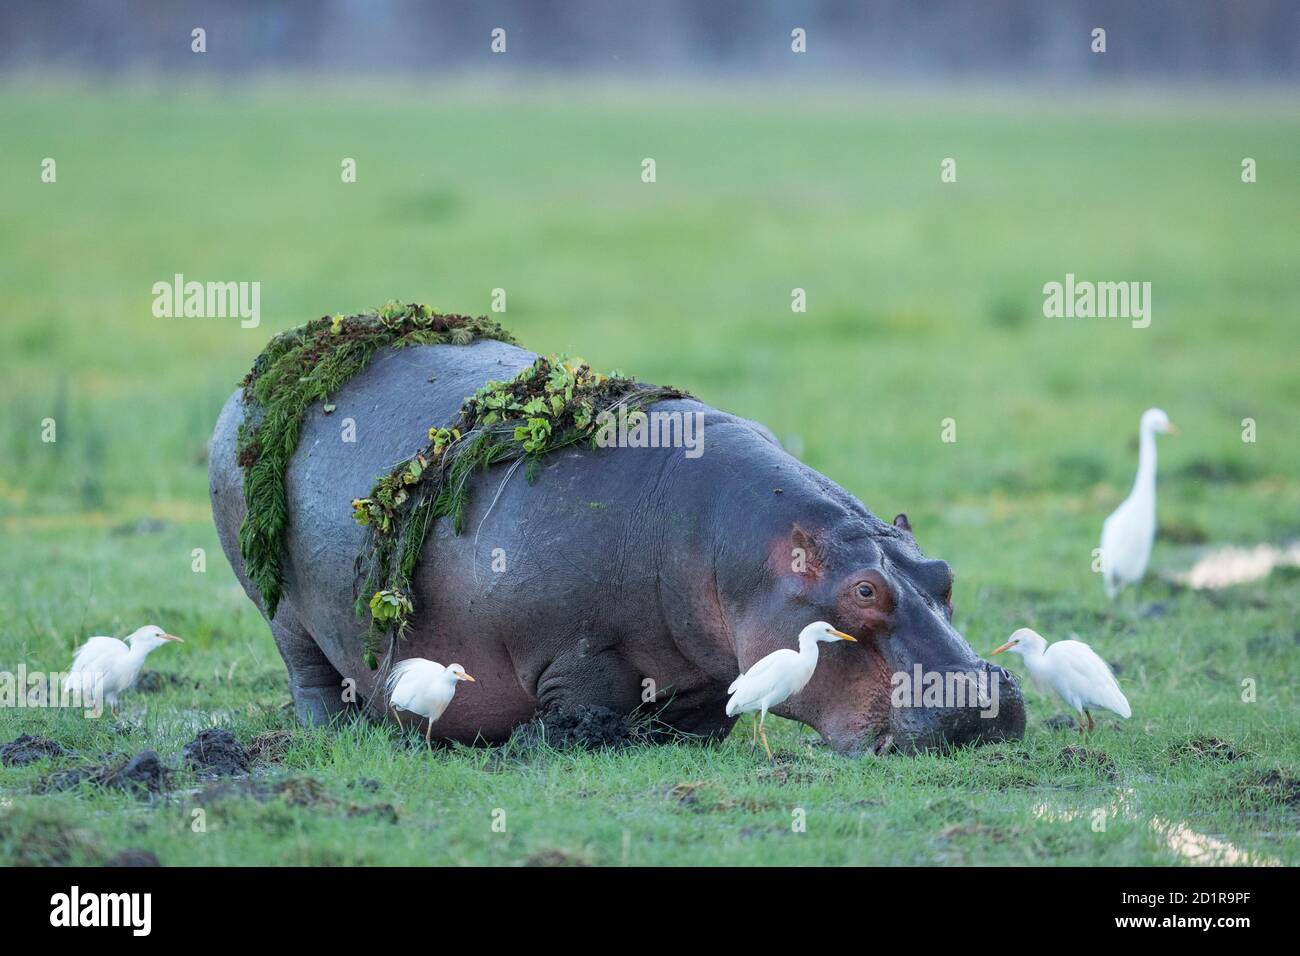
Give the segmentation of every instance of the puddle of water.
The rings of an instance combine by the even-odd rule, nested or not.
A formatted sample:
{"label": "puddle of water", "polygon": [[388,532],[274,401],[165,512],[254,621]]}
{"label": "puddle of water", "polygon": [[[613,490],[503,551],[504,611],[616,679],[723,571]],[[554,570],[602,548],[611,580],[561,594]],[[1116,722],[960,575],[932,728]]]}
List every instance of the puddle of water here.
{"label": "puddle of water", "polygon": [[[1261,866],[1280,866],[1280,861],[1275,858],[1242,850],[1227,840],[1195,831],[1186,825],[1154,817],[1149,822],[1150,827],[1174,854],[1189,863],[1200,865]],[[1035,818],[1051,822],[1071,822],[1093,811],[1084,809],[1054,807],[1045,802],[1034,805],[1032,812]],[[1108,817],[1139,818],[1134,805],[1132,788],[1119,791],[1114,800],[1104,808]]]}
{"label": "puddle of water", "polygon": [[1217,589],[1266,578],[1275,568],[1287,566],[1300,566],[1300,541],[1285,548],[1264,544],[1251,547],[1224,546],[1199,558],[1188,571],[1174,574],[1173,579],[1194,589]]}
{"label": "puddle of water", "polygon": [[1280,860],[1260,854],[1251,854],[1220,838],[1194,831],[1183,824],[1173,823],[1154,816],[1150,822],[1151,828],[1162,836],[1168,846],[1174,853],[1190,863],[1205,865],[1255,866],[1280,866]]}

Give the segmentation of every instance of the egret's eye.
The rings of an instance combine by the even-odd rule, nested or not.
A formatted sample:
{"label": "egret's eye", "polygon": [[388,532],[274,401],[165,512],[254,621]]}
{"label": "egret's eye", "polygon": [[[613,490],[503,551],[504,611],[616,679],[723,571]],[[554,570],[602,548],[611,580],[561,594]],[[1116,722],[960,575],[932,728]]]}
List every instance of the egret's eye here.
{"label": "egret's eye", "polygon": [[868,582],[860,582],[856,588],[858,596],[864,600],[869,601],[874,599],[876,594],[874,586]]}

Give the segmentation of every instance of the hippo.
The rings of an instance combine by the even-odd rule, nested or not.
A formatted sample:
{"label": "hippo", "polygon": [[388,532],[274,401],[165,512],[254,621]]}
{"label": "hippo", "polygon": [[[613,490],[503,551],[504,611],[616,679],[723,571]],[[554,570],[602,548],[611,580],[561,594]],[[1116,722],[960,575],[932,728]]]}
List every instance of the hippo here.
{"label": "hippo", "polygon": [[[737,719],[726,715],[727,688],[738,674],[775,649],[793,646],[804,626],[821,619],[858,639],[825,649],[810,683],[773,712],[813,727],[831,748],[845,754],[909,751],[1017,737],[1024,732],[1024,703],[1014,677],[978,657],[952,624],[952,573],[947,563],[922,556],[905,515],[886,523],[831,480],[789,455],[767,428],[690,398],[657,401],[648,411],[687,416],[701,428],[693,448],[574,445],[546,455],[536,476],[504,463],[475,475],[461,535],[441,520],[429,534],[411,583],[412,625],[390,656],[460,663],[478,682],[464,685],[432,730],[445,741],[497,743],[538,714],[602,707],[622,716],[648,713],[676,735],[724,737]],[[354,610],[357,562],[365,538],[349,503],[370,493],[377,478],[424,447],[429,427],[451,422],[464,399],[489,381],[510,380],[538,356],[501,341],[479,340],[467,345],[431,345],[381,351],[325,405],[308,409],[285,481],[289,510],[282,598],[269,625],[286,667],[296,714],[304,724],[322,724],[361,701],[385,713],[380,674],[365,665],[362,637],[368,625]],[[266,616],[262,598],[245,573],[237,535],[246,510],[235,440],[246,407],[237,391],[219,415],[210,447],[210,498],[221,545],[246,593]],[[922,672],[987,677],[996,712],[937,700],[898,703],[895,676]]]}

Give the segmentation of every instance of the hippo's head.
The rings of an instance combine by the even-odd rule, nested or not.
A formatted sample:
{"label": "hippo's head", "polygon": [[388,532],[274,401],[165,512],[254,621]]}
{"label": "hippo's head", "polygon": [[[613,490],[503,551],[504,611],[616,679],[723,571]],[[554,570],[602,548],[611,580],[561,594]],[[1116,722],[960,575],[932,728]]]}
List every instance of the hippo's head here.
{"label": "hippo's head", "polygon": [[738,629],[737,650],[742,671],[777,647],[789,647],[804,625],[822,619],[858,640],[821,646],[819,663],[808,686],[773,711],[811,725],[838,751],[848,753],[906,751],[1017,737],[1023,733],[1025,717],[1019,685],[1006,671],[979,658],[951,623],[953,574],[945,561],[926,559],[918,549],[905,515],[899,515],[892,526],[853,514],[824,526],[796,524],[771,545],[767,571],[772,575],[765,597],[746,608]]}

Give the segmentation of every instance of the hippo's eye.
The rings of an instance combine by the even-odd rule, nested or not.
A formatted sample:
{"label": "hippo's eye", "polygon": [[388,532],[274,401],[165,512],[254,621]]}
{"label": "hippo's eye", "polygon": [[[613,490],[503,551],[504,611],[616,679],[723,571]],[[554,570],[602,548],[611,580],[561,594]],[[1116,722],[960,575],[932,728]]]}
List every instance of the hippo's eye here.
{"label": "hippo's eye", "polygon": [[865,581],[857,583],[856,590],[857,594],[863,601],[874,601],[876,594],[875,588],[871,583]]}

